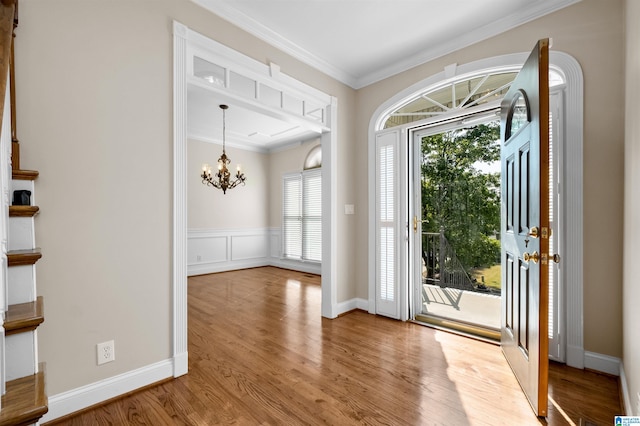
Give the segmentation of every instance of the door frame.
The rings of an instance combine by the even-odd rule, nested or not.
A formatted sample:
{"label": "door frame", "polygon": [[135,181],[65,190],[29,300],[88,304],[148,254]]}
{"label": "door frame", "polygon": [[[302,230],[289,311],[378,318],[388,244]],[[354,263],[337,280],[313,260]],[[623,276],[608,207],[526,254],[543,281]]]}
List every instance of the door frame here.
{"label": "door frame", "polygon": [[[187,203],[186,178],[189,172],[186,165],[187,141],[187,98],[189,49],[197,45],[240,67],[251,68],[252,75],[269,75],[278,67],[273,64],[265,65],[192,30],[178,21],[173,21],[173,215],[172,242],[172,346],[173,376],[177,377],[188,373],[187,320]],[[328,100],[323,104],[323,112],[326,122],[321,131],[320,137],[323,157],[322,178],[322,209],[323,213],[322,222],[322,251],[323,259],[321,269],[321,313],[323,317],[336,318],[339,313],[337,298],[337,230],[336,226],[337,216],[336,210],[337,200],[337,174],[335,166],[337,159],[337,98],[324,93],[288,76],[277,72],[277,87],[285,87],[292,92]],[[263,106],[257,105],[254,109],[268,112]]]}
{"label": "door frame", "polygon": [[[408,179],[411,191],[408,193],[410,218],[421,217],[422,202],[421,197],[421,189],[417,188],[421,175],[421,166],[420,162],[421,152],[421,138],[425,136],[434,135],[461,128],[460,121],[469,116],[473,121],[478,115],[487,117],[499,111],[499,101],[493,101],[472,110],[462,110],[457,114],[449,116],[444,119],[430,120],[430,123],[411,128],[408,133],[408,143],[410,155],[408,173]],[[421,265],[422,259],[422,252],[418,248],[422,240],[422,223],[419,219],[415,225],[415,232],[410,232],[409,245],[409,251],[412,255],[413,269],[408,264],[411,290],[409,296],[410,314],[408,319],[415,319],[416,315],[424,314],[421,309],[423,301],[421,296],[422,290],[422,268],[414,265]],[[482,330],[483,326],[478,325],[476,330]],[[495,115],[495,120],[499,120],[499,116]],[[484,336],[491,336],[490,332]]]}
{"label": "door frame", "polygon": [[[563,267],[561,272],[564,288],[565,352],[567,365],[580,369],[584,368],[583,303],[583,98],[583,74],[579,63],[570,55],[563,52],[551,51],[549,57],[550,68],[562,74],[565,80],[564,91],[565,103],[563,137],[565,151],[561,194],[565,217],[570,217],[572,221],[565,221],[563,236],[565,243],[565,252],[562,259]],[[529,51],[488,58],[460,65],[454,64],[448,66],[442,71],[412,85],[382,103],[373,114],[369,124],[368,150],[369,250],[368,282],[369,286],[369,312],[375,312],[376,273],[375,262],[375,242],[372,237],[375,233],[375,137],[377,132],[381,131],[388,114],[427,88],[455,78],[495,69],[519,69],[528,57]],[[409,320],[409,290],[408,285],[400,285],[401,307],[401,320]],[[425,122],[416,122],[400,127],[399,132],[406,137],[408,129],[426,124]],[[407,162],[401,161],[399,173],[401,177],[407,175]],[[406,206],[411,202],[406,191],[399,194],[403,199],[398,200]],[[407,277],[405,264],[405,271],[400,273],[400,277]],[[406,244],[401,244],[401,249],[406,252]],[[409,215],[403,217],[409,225]]]}

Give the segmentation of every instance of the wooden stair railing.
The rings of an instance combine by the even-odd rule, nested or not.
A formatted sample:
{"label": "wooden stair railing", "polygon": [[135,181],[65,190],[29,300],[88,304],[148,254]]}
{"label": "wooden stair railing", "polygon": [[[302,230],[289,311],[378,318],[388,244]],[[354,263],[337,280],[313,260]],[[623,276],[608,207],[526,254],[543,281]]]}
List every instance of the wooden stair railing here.
{"label": "wooden stair railing", "polygon": [[[0,5],[0,94],[6,93],[6,88],[8,76],[10,69],[10,63],[12,63],[12,50],[14,30],[16,22],[16,0],[1,0]],[[4,108],[4,102],[0,102],[0,126],[1,128]]]}
{"label": "wooden stair railing", "polygon": [[[14,45],[15,31],[18,25],[18,0],[0,0],[0,95],[6,94],[8,78],[10,82],[11,133],[11,143],[12,153],[11,158],[12,176],[13,180],[35,180],[40,173],[30,170],[20,170],[20,149],[17,135]],[[44,363],[39,363],[37,373],[6,382],[6,393],[1,397],[0,426],[10,425],[15,426],[36,424],[48,410],[48,400],[45,388],[45,372]],[[7,336],[22,333],[34,332],[44,320],[43,297],[37,297],[35,301],[10,305],[5,314],[4,329]],[[35,264],[42,256],[39,248],[28,250],[16,250],[7,252],[7,263],[8,267]],[[40,209],[36,206],[9,206],[9,217],[33,217]],[[1,129],[5,103],[0,100],[0,127]],[[7,371],[12,367],[7,365]]]}

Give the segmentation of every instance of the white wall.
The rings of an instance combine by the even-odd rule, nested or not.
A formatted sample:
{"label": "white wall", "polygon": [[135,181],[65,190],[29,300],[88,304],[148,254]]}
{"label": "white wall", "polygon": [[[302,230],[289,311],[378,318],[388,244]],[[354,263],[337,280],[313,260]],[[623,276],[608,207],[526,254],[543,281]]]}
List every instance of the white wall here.
{"label": "white wall", "polygon": [[640,306],[640,292],[638,262],[638,254],[640,252],[640,174],[640,106],[637,101],[640,97],[640,28],[637,24],[640,20],[640,3],[634,0],[625,0],[626,12],[626,70],[625,80],[626,84],[625,117],[625,178],[624,182],[625,192],[624,247],[623,318],[623,362],[625,374],[628,399],[627,414],[640,415],[640,398],[638,394],[640,390],[640,331],[638,315],[638,306]]}

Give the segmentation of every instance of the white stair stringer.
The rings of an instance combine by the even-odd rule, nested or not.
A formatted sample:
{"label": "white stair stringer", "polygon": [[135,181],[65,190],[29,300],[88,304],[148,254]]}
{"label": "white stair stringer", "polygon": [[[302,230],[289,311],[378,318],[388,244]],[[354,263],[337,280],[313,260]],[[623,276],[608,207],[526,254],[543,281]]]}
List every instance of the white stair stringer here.
{"label": "white stair stringer", "polygon": [[34,222],[34,217],[9,217],[9,227],[8,231],[9,235],[8,244],[8,250],[12,251],[15,250],[21,250],[30,249],[35,247]]}
{"label": "white stair stringer", "polygon": [[5,361],[7,366],[6,375],[6,380],[9,381],[37,373],[38,360],[37,359],[37,330],[27,332],[17,333],[5,337]]}
{"label": "white stair stringer", "polygon": [[8,268],[8,304],[11,305],[31,302],[36,300],[36,294],[35,265],[20,265],[18,266],[12,266]]}

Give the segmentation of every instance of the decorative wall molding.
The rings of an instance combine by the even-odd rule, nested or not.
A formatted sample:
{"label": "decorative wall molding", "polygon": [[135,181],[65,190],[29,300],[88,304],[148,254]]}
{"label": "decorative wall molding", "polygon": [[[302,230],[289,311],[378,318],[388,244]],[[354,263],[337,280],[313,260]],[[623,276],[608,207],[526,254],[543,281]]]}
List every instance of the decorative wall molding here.
{"label": "decorative wall molding", "polygon": [[49,397],[48,411],[40,421],[44,423],[92,406],[160,381],[175,376],[174,369],[175,362],[171,360],[165,360],[100,381]]}
{"label": "decorative wall molding", "polygon": [[188,28],[175,20],[173,26],[173,117],[174,140],[173,201],[173,256],[172,269],[173,295],[172,299],[173,307],[173,357],[184,361],[182,365],[176,367],[173,372],[176,377],[188,373],[187,357],[182,355],[187,355],[187,272],[186,261],[187,197],[186,185],[187,151],[187,46]]}
{"label": "decorative wall molding", "polygon": [[375,69],[364,75],[356,76],[328,62],[259,22],[227,3],[213,0],[191,0],[196,3],[251,34],[303,62],[355,89],[361,88],[397,74],[455,51],[474,44],[573,4],[581,0],[564,0],[552,2],[532,3],[511,15],[497,20],[483,27],[462,32],[456,37],[434,46],[427,46],[418,53],[379,69]]}
{"label": "decorative wall molding", "polygon": [[187,262],[188,276],[265,266],[274,266],[308,273],[321,274],[321,263],[298,261],[281,257],[281,228],[253,228],[251,229],[190,229],[187,233]]}

